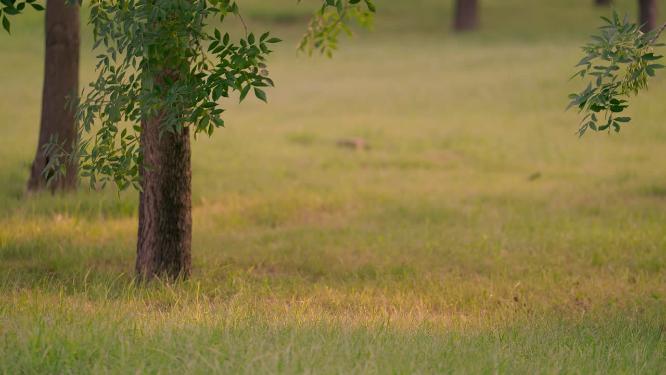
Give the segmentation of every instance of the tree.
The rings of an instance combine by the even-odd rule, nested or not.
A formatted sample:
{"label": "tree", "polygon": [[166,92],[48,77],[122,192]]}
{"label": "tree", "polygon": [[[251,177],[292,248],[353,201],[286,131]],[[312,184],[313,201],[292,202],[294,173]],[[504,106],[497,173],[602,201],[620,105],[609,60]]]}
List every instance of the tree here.
{"label": "tree", "polygon": [[[28,190],[35,191],[45,188],[48,181],[49,175],[53,174],[54,160],[53,151],[57,151],[55,147],[64,147],[66,152],[71,152],[77,138],[77,129],[75,121],[75,110],[72,106],[67,104],[67,97],[76,97],[78,90],[79,58],[79,4],[65,4],[65,0],[49,0],[46,7],[45,26],[45,61],[40,129],[35,159],[32,164],[30,176],[28,183]],[[59,177],[50,182],[51,190],[70,190],[75,188],[77,184],[77,164],[74,160]]]}
{"label": "tree", "polygon": [[[267,101],[265,88],[273,85],[265,63],[270,45],[281,41],[265,33],[260,36],[248,32],[237,41],[233,41],[231,35],[213,27],[206,27],[206,22],[214,18],[224,21],[226,16],[239,14],[236,3],[229,0],[139,0],[130,1],[96,0],[91,3],[90,17],[95,45],[99,51],[97,68],[98,76],[81,99],[77,113],[80,143],[76,153],[61,156],[58,160],[79,160],[81,175],[89,179],[91,186],[103,186],[110,182],[122,189],[134,187],[140,190],[136,272],[140,279],[159,277],[171,279],[188,276],[191,268],[191,206],[190,133],[212,135],[215,129],[224,125],[218,101],[237,91],[242,102],[251,91],[260,100]],[[364,25],[375,10],[371,0],[325,0],[308,27],[300,48],[309,51],[318,50],[329,55],[336,46],[338,34],[349,31],[347,21],[354,18]]]}
{"label": "tree", "polygon": [[666,67],[656,62],[664,57],[655,53],[654,48],[663,45],[657,42],[666,25],[649,32],[643,32],[638,24],[629,22],[626,17],[622,20],[615,11],[611,19],[603,17],[605,23],[600,29],[599,35],[594,35],[592,41],[583,47],[584,56],[577,65],[579,69],[572,78],[577,77],[588,80],[586,88],[580,92],[571,94],[569,107],[577,107],[583,115],[578,133],[582,137],[588,130],[597,131],[620,131],[622,126],[628,123],[632,118],[620,115],[628,108],[628,98],[647,88],[649,78],[654,76],[657,70]]}
{"label": "tree", "polygon": [[657,0],[639,0],[639,24],[641,25],[641,29],[645,32],[648,32],[656,28],[657,24]]}
{"label": "tree", "polygon": [[477,28],[479,23],[478,6],[478,0],[455,0],[454,19],[454,30],[460,32],[473,30]]}

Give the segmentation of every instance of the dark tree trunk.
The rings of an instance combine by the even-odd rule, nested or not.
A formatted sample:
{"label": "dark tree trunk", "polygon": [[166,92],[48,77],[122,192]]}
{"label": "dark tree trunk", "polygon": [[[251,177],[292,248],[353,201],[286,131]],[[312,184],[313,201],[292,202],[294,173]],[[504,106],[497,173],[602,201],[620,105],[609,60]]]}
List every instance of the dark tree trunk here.
{"label": "dark tree trunk", "polygon": [[612,0],[595,0],[595,5],[600,6],[609,6],[612,2]]}
{"label": "dark tree trunk", "polygon": [[648,32],[656,28],[657,18],[657,0],[639,0],[639,22],[642,26],[642,30],[645,32]]}
{"label": "dark tree trunk", "polygon": [[[77,136],[74,112],[67,103],[67,97],[77,95],[78,89],[79,59],[79,7],[75,5],[70,6],[65,4],[65,0],[48,0],[46,8],[45,31],[45,63],[40,130],[36,155],[31,168],[31,173],[28,185],[28,190],[35,191],[43,189],[47,181],[43,173],[53,155],[47,155],[44,151],[44,145],[56,141],[66,148],[67,153],[71,151]],[[67,170],[65,174],[52,182],[51,190],[68,190],[75,189],[77,184],[77,163],[67,165]]]}
{"label": "dark tree trunk", "polygon": [[145,280],[157,277],[169,279],[184,278],[188,277],[191,269],[191,190],[190,137],[188,127],[177,133],[163,131],[161,135],[162,117],[144,120],[142,124],[141,142],[144,166],[141,171],[142,183],[142,191],[140,195],[138,236],[136,270],[139,278]]}
{"label": "dark tree trunk", "polygon": [[456,0],[455,5],[455,9],[454,30],[459,31],[464,31],[473,30],[477,28],[479,23],[478,8],[478,0]]}

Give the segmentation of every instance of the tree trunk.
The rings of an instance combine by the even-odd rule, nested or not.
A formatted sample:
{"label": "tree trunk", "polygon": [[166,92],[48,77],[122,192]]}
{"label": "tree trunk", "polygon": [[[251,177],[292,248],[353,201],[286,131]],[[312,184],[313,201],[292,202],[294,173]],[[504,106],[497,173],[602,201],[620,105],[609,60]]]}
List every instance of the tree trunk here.
{"label": "tree trunk", "polygon": [[141,170],[142,188],[140,195],[138,236],[136,270],[139,278],[145,280],[159,277],[171,280],[188,277],[191,269],[191,192],[190,135],[187,127],[177,133],[162,131],[162,116],[142,121],[141,145],[143,153],[143,166]]}
{"label": "tree trunk", "polygon": [[657,0],[639,0],[639,23],[642,25],[641,28],[644,32],[648,32],[652,30],[656,27],[657,19]]}
{"label": "tree trunk", "polygon": [[[67,103],[67,97],[77,95],[78,91],[79,57],[79,5],[66,5],[64,0],[49,0],[46,7],[45,28],[45,63],[40,130],[36,155],[31,168],[31,173],[28,185],[28,191],[37,191],[46,187],[47,180],[44,171],[53,155],[46,155],[44,148],[46,144],[56,141],[64,147],[67,152],[71,152],[77,136],[74,112]],[[75,189],[77,184],[77,163],[67,165],[66,174],[52,181],[51,191]]]}
{"label": "tree trunk", "polygon": [[454,30],[459,31],[467,31],[476,29],[478,26],[478,0],[456,0],[455,9]]}
{"label": "tree trunk", "polygon": [[595,0],[595,5],[600,6],[609,6],[612,2],[612,0]]}

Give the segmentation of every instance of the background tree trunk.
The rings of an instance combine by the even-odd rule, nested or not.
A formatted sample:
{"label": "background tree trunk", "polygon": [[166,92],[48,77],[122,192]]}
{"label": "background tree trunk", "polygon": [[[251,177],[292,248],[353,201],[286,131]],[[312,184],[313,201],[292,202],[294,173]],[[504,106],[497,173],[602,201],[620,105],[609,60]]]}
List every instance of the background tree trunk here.
{"label": "background tree trunk", "polygon": [[454,30],[459,31],[467,31],[476,29],[478,26],[478,0],[456,0],[455,5],[455,9]]}
{"label": "background tree trunk", "polygon": [[639,22],[642,26],[642,31],[647,32],[652,30],[656,27],[657,19],[657,0],[639,0]]}
{"label": "background tree trunk", "polygon": [[181,277],[188,278],[191,268],[191,168],[190,159],[191,155],[189,131],[187,127],[178,133],[166,132],[160,133],[163,118],[146,119],[142,124],[141,143],[144,158],[141,172],[142,182],[142,191],[140,195],[136,272],[141,279],[151,279],[156,276],[172,280]]}
{"label": "background tree trunk", "polygon": [[[50,156],[44,153],[44,145],[52,141],[56,140],[60,143],[69,151],[76,140],[77,132],[73,110],[69,108],[65,99],[69,96],[74,96],[78,94],[79,50],[80,39],[79,32],[79,7],[75,5],[70,6],[65,4],[65,0],[47,0],[45,23],[45,61],[40,130],[35,159],[32,164],[30,178],[28,182],[28,191],[35,191],[43,189],[47,182],[43,172],[49,161]],[[67,171],[65,175],[52,182],[52,190],[68,190],[75,189],[77,184],[77,164],[67,165]]]}
{"label": "background tree trunk", "polygon": [[600,6],[609,6],[612,2],[612,0],[595,0],[595,5]]}

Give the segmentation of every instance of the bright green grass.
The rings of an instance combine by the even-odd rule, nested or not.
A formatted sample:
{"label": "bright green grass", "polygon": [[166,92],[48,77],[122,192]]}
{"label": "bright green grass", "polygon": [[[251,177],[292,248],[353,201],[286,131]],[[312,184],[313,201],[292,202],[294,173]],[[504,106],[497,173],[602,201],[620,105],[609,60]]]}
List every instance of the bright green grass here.
{"label": "bright green grass", "polygon": [[[24,196],[24,187],[36,140],[42,67],[40,18],[31,16],[15,24],[13,37],[0,36],[0,257],[0,371],[7,373],[208,373],[212,371],[231,373],[666,373],[666,135],[666,83],[662,76],[632,106],[633,123],[620,135],[592,134],[579,141],[575,135],[577,114],[564,112],[567,94],[580,85],[566,80],[579,56],[579,47],[603,13],[584,1],[484,0],[483,32],[458,37],[449,33],[450,3],[431,0],[381,2],[376,32],[347,41],[334,60],[300,57],[293,51],[305,14],[292,1],[246,1],[251,27],[275,29],[286,40],[270,61],[278,87],[270,92],[270,105],[228,103],[227,128],[194,146],[194,274],[191,281],[174,285],[135,286],[132,281],[136,219],[136,193],[81,192],[72,196]],[[371,151],[357,152],[336,147],[337,139],[361,136],[371,144]],[[621,9],[633,11],[633,1],[618,1]],[[91,66],[91,53],[84,52],[84,66]],[[94,74],[86,68],[83,82]]]}

